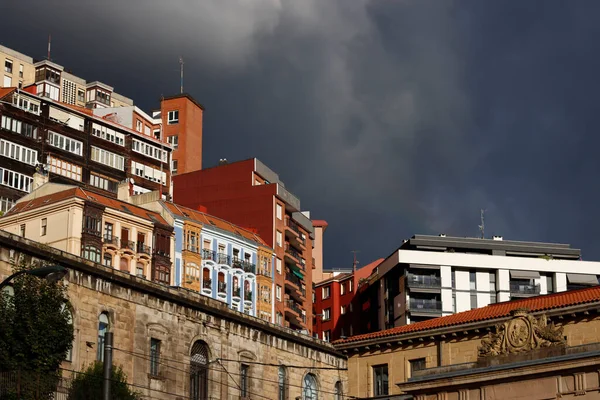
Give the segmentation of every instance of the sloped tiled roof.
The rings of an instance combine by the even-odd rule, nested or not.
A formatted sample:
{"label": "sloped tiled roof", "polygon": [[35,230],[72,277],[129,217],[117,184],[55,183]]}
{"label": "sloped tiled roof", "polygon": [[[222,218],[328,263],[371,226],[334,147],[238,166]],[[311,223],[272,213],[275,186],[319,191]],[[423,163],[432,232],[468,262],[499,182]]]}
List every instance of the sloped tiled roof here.
{"label": "sloped tiled roof", "polygon": [[12,92],[16,90],[16,88],[14,87],[2,87],[4,88],[0,88],[0,99],[1,99],[12,93]]}
{"label": "sloped tiled roof", "polygon": [[232,223],[206,213],[176,204],[169,202],[162,202],[169,212],[178,217],[191,220],[203,224],[216,227],[236,235],[241,236],[246,239],[255,242],[260,245],[269,247],[265,241],[257,234]]}
{"label": "sloped tiled roof", "polygon": [[120,200],[110,198],[91,192],[87,192],[79,187],[74,187],[54,193],[29,200],[25,200],[18,203],[5,214],[7,216],[13,215],[20,212],[27,211],[44,206],[62,201],[69,198],[75,197],[100,204],[106,207],[131,214],[135,216],[168,226],[168,224],[160,214],[131,204]]}
{"label": "sloped tiled roof", "polygon": [[536,312],[562,308],[589,303],[600,302],[600,286],[593,287],[522,299],[493,304],[488,306],[454,314],[449,316],[441,317],[382,331],[359,335],[335,341],[334,344],[342,345],[348,343],[381,338],[409,333],[425,331],[447,327],[455,326],[506,317],[510,316],[511,312],[520,308],[526,308],[532,312]]}

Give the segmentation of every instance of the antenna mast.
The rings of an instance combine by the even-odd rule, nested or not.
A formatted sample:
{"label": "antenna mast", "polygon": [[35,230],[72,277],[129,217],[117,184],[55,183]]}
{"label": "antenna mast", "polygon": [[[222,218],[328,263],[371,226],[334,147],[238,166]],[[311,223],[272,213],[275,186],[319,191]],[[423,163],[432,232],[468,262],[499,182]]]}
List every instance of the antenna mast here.
{"label": "antenna mast", "polygon": [[481,209],[480,212],[481,225],[479,225],[479,229],[481,233],[481,238],[484,239],[485,237],[485,219],[484,215],[485,211],[484,209]]}
{"label": "antenna mast", "polygon": [[353,273],[357,272],[356,271],[357,264],[359,263],[357,259],[357,253],[360,251],[356,250],[351,251],[353,254]]}
{"label": "antenna mast", "polygon": [[183,94],[183,90],[184,74],[184,62],[182,57],[180,56],[179,60],[180,66],[180,93]]}
{"label": "antenna mast", "polygon": [[50,62],[51,60],[51,34],[49,34],[48,41],[48,45],[47,58]]}

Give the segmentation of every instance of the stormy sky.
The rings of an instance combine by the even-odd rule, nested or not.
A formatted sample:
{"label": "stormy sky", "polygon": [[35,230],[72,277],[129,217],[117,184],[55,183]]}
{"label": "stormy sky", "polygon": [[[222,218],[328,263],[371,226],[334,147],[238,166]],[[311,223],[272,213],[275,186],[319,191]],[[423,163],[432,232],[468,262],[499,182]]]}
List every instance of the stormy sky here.
{"label": "stormy sky", "polygon": [[352,250],[359,250],[361,265],[388,254],[414,233],[478,236],[479,209],[486,209],[486,236],[503,235],[506,239],[566,242],[583,249],[583,259],[600,259],[599,194],[598,186],[600,130],[600,54],[600,1],[385,0],[109,0],[98,2],[76,0],[2,1],[0,7],[3,24],[0,43],[36,58],[45,58],[48,34],[52,33],[52,59],[85,79],[104,81],[148,111],[158,106],[159,97],[179,92],[179,55],[185,59],[185,90],[205,106],[204,143],[204,167],[214,166],[221,157],[233,161],[256,156],[276,171],[313,217],[330,222],[325,238],[325,267],[351,266]]}

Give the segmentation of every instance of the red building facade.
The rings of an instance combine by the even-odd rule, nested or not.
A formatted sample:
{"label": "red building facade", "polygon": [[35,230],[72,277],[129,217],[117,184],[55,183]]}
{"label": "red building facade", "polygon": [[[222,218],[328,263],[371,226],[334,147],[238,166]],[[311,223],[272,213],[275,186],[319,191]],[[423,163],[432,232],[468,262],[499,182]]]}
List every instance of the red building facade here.
{"label": "red building facade", "polygon": [[379,259],[351,273],[343,273],[315,284],[314,313],[315,313],[314,330],[315,336],[326,341],[332,341],[362,332],[361,317],[361,301],[358,289],[363,280],[370,276],[383,259]]}

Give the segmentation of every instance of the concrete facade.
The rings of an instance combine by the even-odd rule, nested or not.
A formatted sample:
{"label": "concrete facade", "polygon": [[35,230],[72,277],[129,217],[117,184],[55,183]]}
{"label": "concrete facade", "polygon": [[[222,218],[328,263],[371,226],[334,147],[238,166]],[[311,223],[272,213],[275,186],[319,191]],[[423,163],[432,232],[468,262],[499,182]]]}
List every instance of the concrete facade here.
{"label": "concrete facade", "polygon": [[[334,398],[336,385],[345,391],[347,381],[345,357],[328,344],[285,330],[261,320],[231,310],[223,303],[180,288],[168,288],[50,248],[0,231],[0,280],[11,274],[11,265],[23,256],[27,261],[49,260],[69,268],[67,279],[74,318],[75,337],[71,360],[64,362],[63,368],[77,371],[97,357],[97,346],[99,339],[99,319],[102,314],[108,317],[109,329],[114,335],[114,362],[123,367],[130,383],[135,384],[145,399],[190,399],[190,356],[195,344],[207,345],[208,351],[206,370],[207,396],[217,399],[262,398],[277,399],[279,391],[278,372],[281,366],[285,372],[285,398],[307,398],[302,393],[307,373],[316,379],[318,399]],[[159,364],[157,374],[150,374],[150,339],[160,340]],[[242,365],[247,366],[246,395],[242,398],[238,384],[244,386],[240,378]]]}

